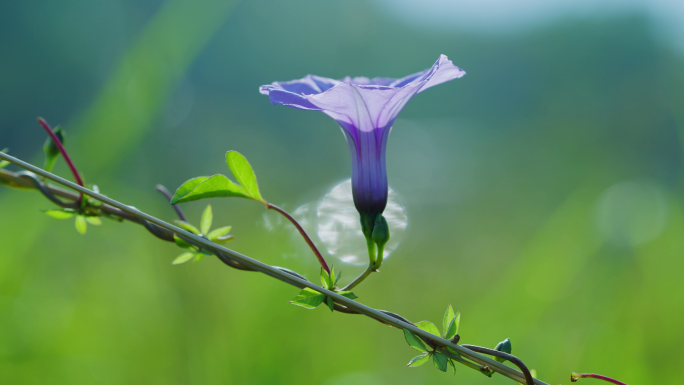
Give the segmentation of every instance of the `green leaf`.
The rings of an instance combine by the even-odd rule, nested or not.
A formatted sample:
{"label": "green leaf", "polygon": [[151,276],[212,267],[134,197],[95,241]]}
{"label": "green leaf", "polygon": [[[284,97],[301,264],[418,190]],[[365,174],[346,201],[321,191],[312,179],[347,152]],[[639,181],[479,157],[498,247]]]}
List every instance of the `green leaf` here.
{"label": "green leaf", "polygon": [[421,321],[415,324],[415,326],[427,332],[437,336],[441,336],[440,335],[438,328],[432,322],[426,321]]}
{"label": "green leaf", "polygon": [[297,297],[289,302],[292,304],[303,307],[309,309],[313,309],[320,305],[325,299],[325,295],[318,292],[312,289],[308,288],[304,288]]}
{"label": "green leaf", "polygon": [[235,151],[228,151],[226,155],[226,161],[230,169],[237,181],[247,193],[250,198],[260,201],[264,201],[260,194],[258,187],[257,180],[253,170],[246,158],[241,154]]}
{"label": "green leaf", "polygon": [[171,264],[176,265],[184,263],[190,260],[195,256],[195,252],[185,252],[177,257]]}
{"label": "green leaf", "polygon": [[448,371],[447,370],[448,361],[449,361],[448,357],[442,353],[438,351],[432,355],[433,357],[433,362],[438,369],[444,372]]}
{"label": "green leaf", "polygon": [[49,216],[58,219],[67,219],[72,217],[76,213],[72,210],[67,209],[63,210],[59,210],[56,209],[52,210],[44,210],[43,212]]}
{"label": "green leaf", "polygon": [[423,341],[417,336],[411,332],[407,329],[403,329],[405,338],[408,344],[416,350],[423,352],[427,352],[428,350],[425,345]]}
{"label": "green leaf", "polygon": [[336,293],[341,295],[345,297],[353,300],[359,298],[353,292],[349,291],[338,291]]}
{"label": "green leaf", "polygon": [[330,280],[331,286],[330,284],[330,289],[334,288],[336,282],[336,278],[335,274],[334,265],[331,266]]}
{"label": "green leaf", "polygon": [[443,336],[445,336],[446,335],[452,321],[455,316],[452,306],[449,304],[444,315],[443,322]]}
{"label": "green leaf", "polygon": [[200,232],[196,227],[189,223],[184,221],[178,220],[174,220],[175,223],[179,226],[187,231],[188,231],[197,235],[201,233]]}
{"label": "green leaf", "polygon": [[75,222],[75,226],[77,230],[80,234],[85,234],[87,230],[87,223],[85,217],[82,215],[77,215],[76,218]]}
{"label": "green leaf", "polygon": [[340,279],[341,275],[341,271],[340,271],[336,274],[335,278],[333,287],[334,285],[335,287],[338,283]]}
{"label": "green leaf", "polygon": [[211,205],[207,205],[202,215],[200,225],[202,235],[203,234],[208,234],[211,228],[212,223],[213,219],[213,215]]}
{"label": "green leaf", "polygon": [[321,267],[320,277],[322,284],[323,287],[327,289],[331,289],[332,288],[332,284],[331,279],[327,272],[322,268]]}
{"label": "green leaf", "polygon": [[237,197],[250,198],[249,194],[240,186],[236,184],[223,175],[218,174],[210,177],[198,177],[187,181],[179,187],[172,199],[171,204],[181,203],[214,197]]}
{"label": "green leaf", "polygon": [[[60,154],[59,149],[49,135],[43,147],[46,158],[44,168],[46,171],[51,172],[54,165]],[[58,126],[53,129],[53,131],[61,143],[64,147],[66,133],[60,128],[62,127]]]}
{"label": "green leaf", "polygon": [[191,249],[194,247],[193,246],[175,234],[174,235],[174,240],[177,246],[178,246],[185,249]]}
{"label": "green leaf", "polygon": [[334,302],[331,296],[326,296],[326,302],[331,311],[334,311]]}
{"label": "green leaf", "polygon": [[220,237],[227,235],[230,231],[232,227],[230,226],[226,226],[214,230],[210,232],[206,235],[210,240],[214,241]]}
{"label": "green leaf", "polygon": [[456,313],[456,314],[452,319],[447,329],[446,330],[444,338],[450,340],[454,338],[458,333],[460,321],[460,311]]}
{"label": "green leaf", "polygon": [[87,215],[89,216],[85,216],[86,221],[91,224],[97,226],[102,225],[102,221],[100,217],[92,215]]}
{"label": "green leaf", "polygon": [[412,367],[417,367],[422,365],[428,361],[430,357],[430,353],[425,353],[427,354],[420,355],[413,358],[407,365],[407,366]]}
{"label": "green leaf", "polygon": [[[500,342],[496,345],[495,350],[511,354],[512,350],[512,345],[510,339],[504,339],[506,340]],[[505,359],[498,357],[494,357],[495,360],[502,363],[506,361]]]}

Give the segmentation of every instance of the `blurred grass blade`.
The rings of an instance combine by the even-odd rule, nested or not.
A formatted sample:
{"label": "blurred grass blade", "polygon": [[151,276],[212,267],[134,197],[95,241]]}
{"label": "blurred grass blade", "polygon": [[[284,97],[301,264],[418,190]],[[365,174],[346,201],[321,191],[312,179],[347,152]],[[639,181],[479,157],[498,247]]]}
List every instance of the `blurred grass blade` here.
{"label": "blurred grass blade", "polygon": [[[84,172],[90,174],[103,168],[110,167],[125,158],[124,154],[133,150],[151,127],[165,103],[167,96],[202,51],[210,39],[229,17],[239,0],[169,0],[164,3],[146,26],[134,45],[123,57],[92,105],[70,125],[79,134],[73,137],[75,158],[88,160]],[[91,144],[101,142],[106,138],[107,146]]]}

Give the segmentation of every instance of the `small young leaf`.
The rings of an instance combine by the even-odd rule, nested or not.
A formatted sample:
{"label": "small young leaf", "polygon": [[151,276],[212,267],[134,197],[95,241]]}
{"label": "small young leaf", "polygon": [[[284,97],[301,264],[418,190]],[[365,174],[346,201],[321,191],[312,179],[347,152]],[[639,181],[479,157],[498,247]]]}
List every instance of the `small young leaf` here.
{"label": "small young leaf", "polygon": [[251,198],[247,192],[240,186],[236,184],[223,175],[218,174],[210,177],[198,177],[187,181],[179,187],[172,199],[171,204],[181,203],[214,197],[236,197]]}
{"label": "small young leaf", "polygon": [[334,285],[335,287],[338,283],[340,279],[341,275],[341,271],[337,272],[337,273],[335,277]]}
{"label": "small young leaf", "polygon": [[321,267],[320,277],[323,288],[330,289],[332,288],[332,284],[331,279],[327,272],[322,268]]}
{"label": "small young leaf", "polygon": [[202,235],[203,234],[208,234],[211,228],[212,223],[213,219],[213,215],[211,205],[207,205],[202,215],[200,225]]}
{"label": "small young leaf", "polygon": [[312,289],[308,288],[304,288],[297,297],[289,302],[292,304],[303,307],[309,309],[313,309],[320,305],[325,299],[325,295],[318,292]]}
{"label": "small young leaf", "polygon": [[455,337],[458,332],[460,321],[460,312],[457,312],[455,316],[451,319],[450,323],[445,332],[445,334],[444,338],[450,340]]}
{"label": "small young leaf", "polygon": [[212,241],[214,241],[220,237],[227,235],[230,231],[232,227],[230,226],[226,226],[214,230],[210,232],[206,236]]}
{"label": "small young leaf", "polygon": [[195,252],[185,252],[177,257],[171,264],[176,265],[184,263],[190,260],[195,256]]}
{"label": "small young leaf", "polygon": [[423,341],[417,336],[411,332],[407,329],[403,329],[404,335],[406,340],[408,344],[416,350],[417,350],[421,352],[426,352],[428,351]]}
{"label": "small young leaf", "polygon": [[102,221],[100,217],[96,216],[88,215],[89,216],[85,216],[86,221],[91,224],[97,226],[102,225]]}
{"label": "small young leaf", "polygon": [[438,369],[444,372],[448,371],[447,370],[448,361],[449,361],[448,357],[442,353],[438,351],[432,355],[433,357],[433,362]]}
{"label": "small young leaf", "polygon": [[335,273],[334,266],[335,265],[331,266],[330,281],[330,289],[334,288],[334,286],[336,282],[336,278]]}
{"label": "small young leaf", "polygon": [[258,201],[263,201],[259,191],[256,177],[251,166],[245,157],[241,154],[235,151],[228,151],[226,155],[226,161],[230,169],[237,181],[248,195],[251,198]]}
{"label": "small young leaf", "polygon": [[[443,336],[446,336],[449,328],[452,321],[455,316],[454,311],[451,305],[452,304],[449,304],[444,315],[443,322]],[[450,339],[450,338],[445,337],[445,338]]]}
{"label": "small young leaf", "polygon": [[177,246],[178,246],[185,249],[189,249],[193,248],[193,246],[175,234],[174,235],[174,240]]}
{"label": "small young leaf", "polygon": [[195,234],[200,234],[200,232],[196,227],[189,223],[184,221],[178,220],[174,220],[175,223],[179,226],[187,231],[188,231]]}
{"label": "small young leaf", "polygon": [[425,353],[425,354],[414,357],[407,365],[407,366],[412,367],[417,367],[422,365],[428,361],[430,357],[430,353]]}
{"label": "small young leaf", "polygon": [[353,300],[358,298],[353,292],[349,291],[338,291],[337,294],[339,294],[345,297]]}
{"label": "small young leaf", "polygon": [[333,297],[326,296],[326,302],[331,311],[334,311],[334,302],[332,298]]}
{"label": "small young leaf", "polygon": [[77,230],[80,234],[85,234],[87,230],[87,223],[85,217],[82,215],[77,215],[76,218],[75,222],[75,226]]}
{"label": "small young leaf", "polygon": [[438,328],[432,322],[426,321],[421,321],[415,324],[415,325],[419,328],[427,332],[437,336],[441,336],[440,335]]}
{"label": "small young leaf", "polygon": [[42,211],[46,214],[51,217],[58,219],[67,219],[72,217],[76,213],[72,210],[68,210],[68,209],[63,210],[59,210],[55,209],[56,210],[48,210]]}
{"label": "small young leaf", "polygon": [[[512,345],[510,339],[509,340],[508,338],[503,341],[500,342],[496,345],[495,350],[511,354],[512,350]],[[503,363],[503,362],[507,361],[505,359],[498,357],[494,357],[495,360]]]}

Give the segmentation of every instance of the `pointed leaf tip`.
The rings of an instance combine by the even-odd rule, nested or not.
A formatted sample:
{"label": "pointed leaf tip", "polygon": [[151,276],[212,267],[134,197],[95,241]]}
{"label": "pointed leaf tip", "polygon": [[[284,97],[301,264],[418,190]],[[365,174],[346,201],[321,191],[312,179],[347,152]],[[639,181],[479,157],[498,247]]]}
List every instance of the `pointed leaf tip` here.
{"label": "pointed leaf tip", "polygon": [[82,215],[77,215],[76,218],[75,222],[75,226],[78,232],[83,235],[86,234],[87,228],[87,223],[85,217]]}
{"label": "pointed leaf tip", "polygon": [[453,319],[455,317],[453,308],[452,308],[451,304],[449,304],[444,315],[443,322],[443,331],[444,335],[446,335]]}
{"label": "pointed leaf tip", "polygon": [[454,338],[458,333],[460,321],[460,311],[456,313],[456,314],[451,320],[445,332],[445,334],[444,338],[450,340]]}
{"label": "pointed leaf tip", "polygon": [[211,205],[207,205],[207,206],[204,211],[201,218],[200,229],[201,227],[201,233],[205,235],[208,234],[211,228],[212,223],[213,219],[213,215]]}
{"label": "pointed leaf tip", "polygon": [[250,198],[264,203],[264,201],[260,194],[256,177],[252,167],[245,157],[241,154],[235,151],[228,151],[226,155],[226,162],[237,181]]}

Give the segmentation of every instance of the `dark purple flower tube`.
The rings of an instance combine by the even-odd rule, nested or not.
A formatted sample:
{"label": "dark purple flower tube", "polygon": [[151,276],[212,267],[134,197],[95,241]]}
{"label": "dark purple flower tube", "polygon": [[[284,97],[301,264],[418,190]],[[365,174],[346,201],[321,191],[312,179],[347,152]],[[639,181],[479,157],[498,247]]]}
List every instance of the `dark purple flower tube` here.
{"label": "dark purple flower tube", "polygon": [[273,104],[280,104],[304,110],[319,110],[331,117],[340,125],[349,145],[352,163],[352,187],[355,206],[360,214],[365,236],[369,237],[376,219],[384,210],[387,204],[388,188],[385,159],[385,150],[392,124],[402,109],[413,96],[435,85],[464,76],[465,72],[456,66],[442,54],[431,68],[400,79],[355,77],[338,80],[309,75],[302,79],[285,82],[276,82],[260,87],[260,93],[268,95]]}

